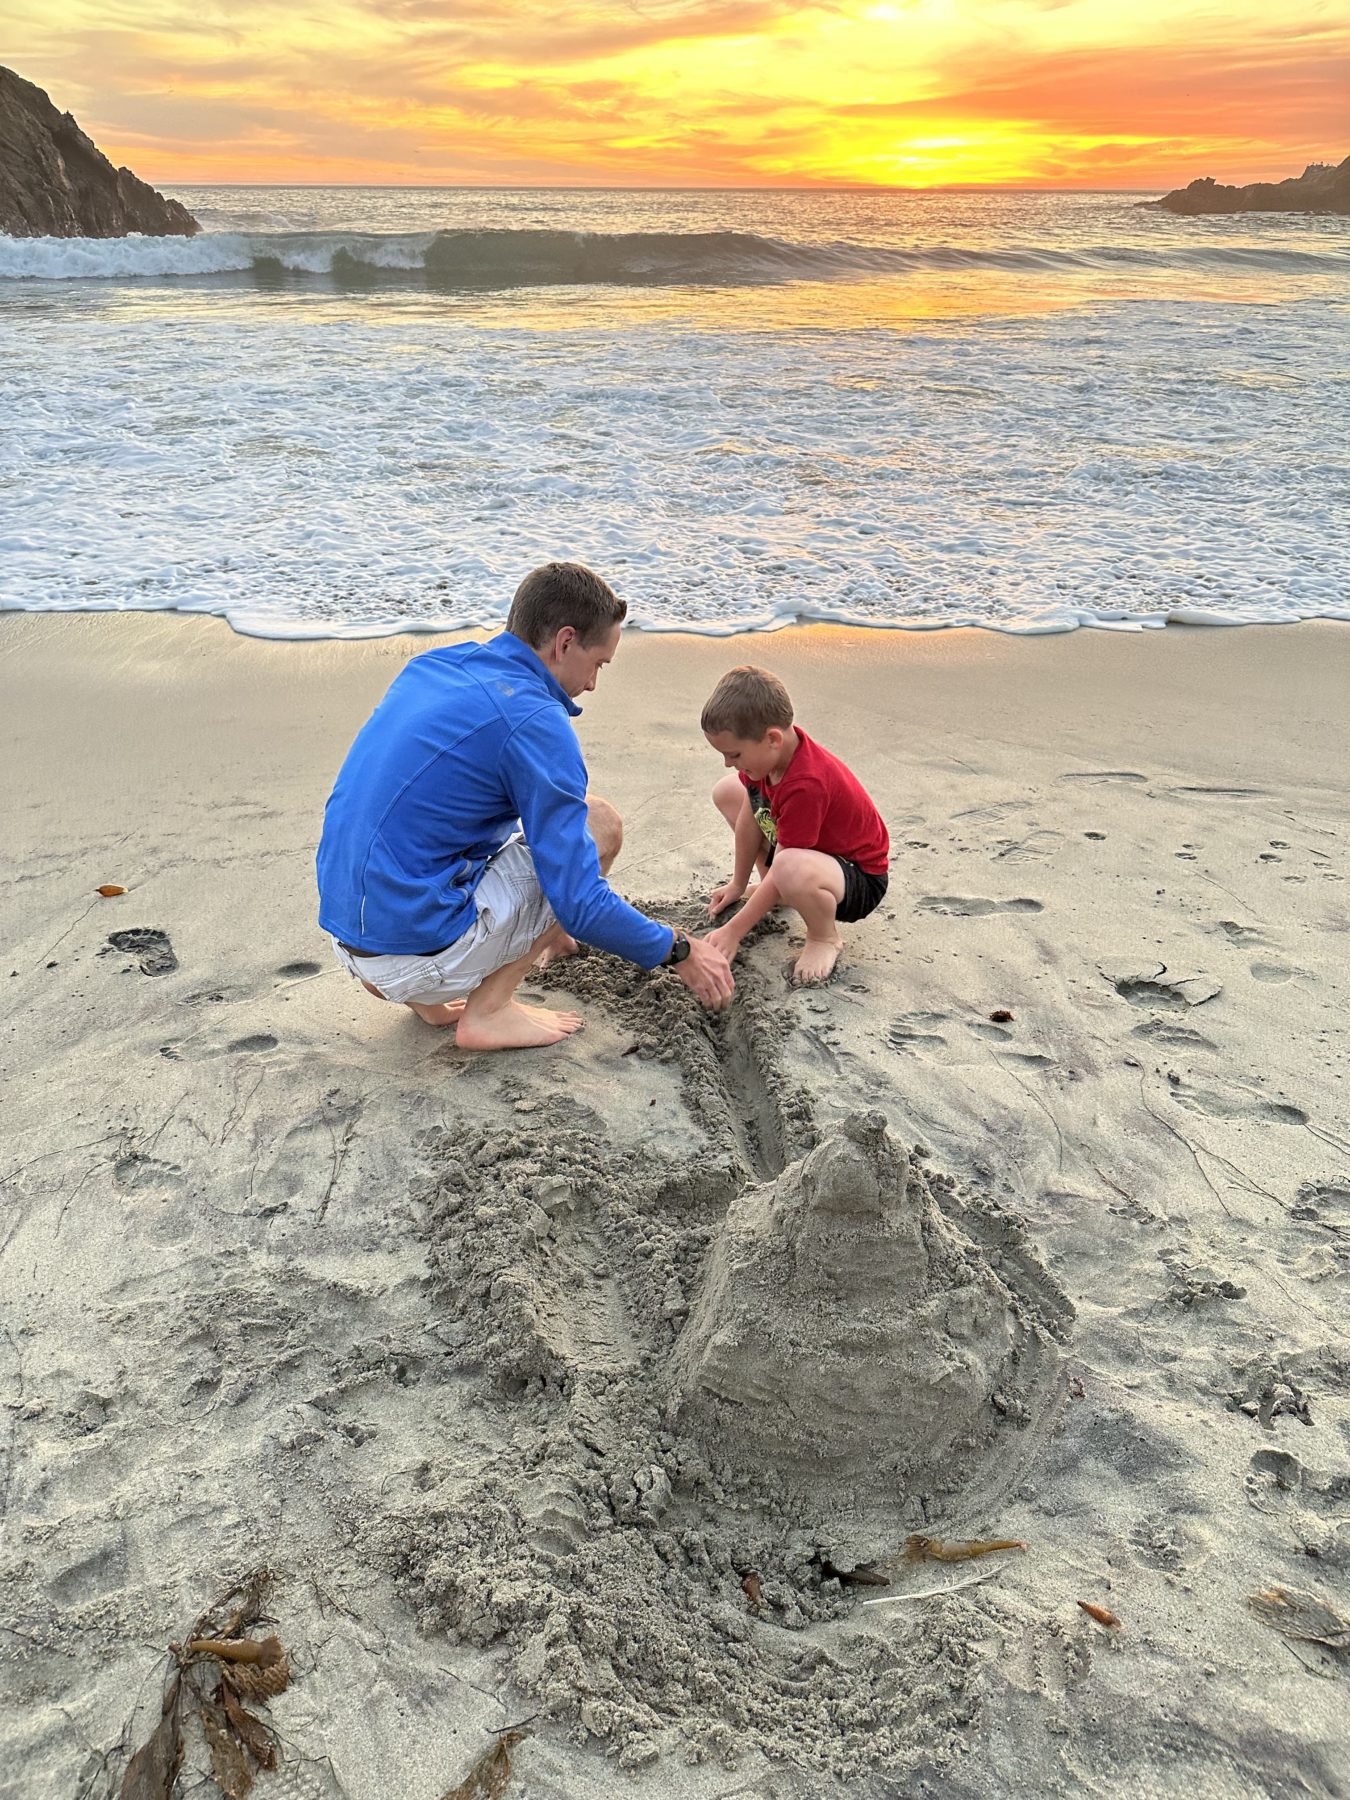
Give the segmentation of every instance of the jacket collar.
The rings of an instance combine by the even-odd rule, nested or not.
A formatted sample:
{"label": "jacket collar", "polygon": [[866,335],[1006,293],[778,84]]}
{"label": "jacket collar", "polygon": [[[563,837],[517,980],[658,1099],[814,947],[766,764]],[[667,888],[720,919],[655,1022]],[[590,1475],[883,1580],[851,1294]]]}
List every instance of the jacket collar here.
{"label": "jacket collar", "polygon": [[488,647],[523,673],[545,687],[547,691],[563,705],[570,717],[581,716],[582,709],[565,691],[543,662],[533,648],[510,632],[504,632],[489,641]]}

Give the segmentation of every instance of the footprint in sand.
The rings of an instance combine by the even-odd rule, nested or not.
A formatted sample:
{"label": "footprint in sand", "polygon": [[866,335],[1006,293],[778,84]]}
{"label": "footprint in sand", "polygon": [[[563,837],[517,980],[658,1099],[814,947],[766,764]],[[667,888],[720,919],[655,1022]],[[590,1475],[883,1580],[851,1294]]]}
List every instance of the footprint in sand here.
{"label": "footprint in sand", "polygon": [[178,1166],[164,1162],[133,1149],[120,1157],[113,1166],[113,1181],[120,1190],[132,1192],[171,1185],[182,1172]]}
{"label": "footprint in sand", "polygon": [[1009,1042],[1014,1034],[1002,1025],[980,1021],[972,1021],[967,1026],[973,1035],[992,1042]]}
{"label": "footprint in sand", "polygon": [[1144,1022],[1134,1028],[1132,1035],[1172,1048],[1215,1050],[1217,1046],[1213,1041],[1188,1027],[1157,1017]]}
{"label": "footprint in sand", "polygon": [[930,1012],[916,1012],[898,1017],[889,1028],[888,1039],[893,1048],[904,1053],[914,1054],[946,1047],[946,1039],[935,1028],[949,1022],[946,1015]]}
{"label": "footprint in sand", "polygon": [[1043,902],[1028,898],[1016,898],[1000,901],[976,897],[939,895],[922,897],[916,904],[916,910],[934,912],[950,916],[977,917],[1006,913],[1035,914],[1044,911]]}
{"label": "footprint in sand", "polygon": [[1178,795],[1242,799],[1266,796],[1270,790],[1252,787],[1236,787],[1200,785],[1170,787],[1169,792]]}
{"label": "footprint in sand", "polygon": [[226,1047],[226,1054],[241,1053],[268,1052],[278,1048],[278,1038],[265,1032],[240,1038],[229,1043]]}
{"label": "footprint in sand", "polygon": [[1019,1051],[1001,1051],[997,1053],[999,1060],[1005,1063],[1018,1065],[1029,1070],[1040,1070],[1055,1066],[1055,1058],[1040,1052]]}
{"label": "footprint in sand", "polygon": [[288,963],[279,967],[276,971],[277,976],[290,979],[297,979],[315,975],[322,973],[322,965],[316,962],[307,960],[302,960]]}
{"label": "footprint in sand", "polygon": [[1309,1115],[1300,1108],[1287,1102],[1272,1100],[1252,1090],[1231,1089],[1224,1091],[1212,1088],[1194,1087],[1176,1081],[1169,1089],[1171,1099],[1186,1110],[1207,1117],[1302,1125],[1308,1124]]}
{"label": "footprint in sand", "polygon": [[1305,975],[1307,971],[1275,963],[1258,961],[1250,964],[1250,973],[1255,980],[1265,983],[1282,983],[1301,975]]}
{"label": "footprint in sand", "polygon": [[1063,840],[1062,833],[1042,828],[1033,831],[1021,838],[996,839],[990,849],[990,860],[1030,860],[1050,857]]}
{"label": "footprint in sand", "polygon": [[1270,941],[1265,934],[1256,927],[1247,926],[1234,921],[1225,919],[1217,922],[1217,929],[1232,943],[1240,947],[1262,946]]}
{"label": "footprint in sand", "polygon": [[980,822],[995,822],[1027,809],[1029,801],[1020,799],[993,803],[962,810],[949,816],[953,822],[963,819]]}
{"label": "footprint in sand", "polygon": [[1338,1226],[1344,1222],[1350,1222],[1350,1180],[1332,1180],[1303,1182],[1298,1190],[1292,1216],[1312,1222],[1328,1222]]}
{"label": "footprint in sand", "polygon": [[173,972],[179,965],[167,934],[156,928],[130,928],[110,935],[101,956],[118,950],[137,958],[141,972],[148,976],[159,976]]}
{"label": "footprint in sand", "polygon": [[1204,1004],[1222,992],[1222,985],[1200,972],[1184,975],[1172,974],[1166,964],[1158,963],[1147,969],[1117,964],[1098,964],[1098,970],[1121,997],[1136,1005],[1177,1009]]}

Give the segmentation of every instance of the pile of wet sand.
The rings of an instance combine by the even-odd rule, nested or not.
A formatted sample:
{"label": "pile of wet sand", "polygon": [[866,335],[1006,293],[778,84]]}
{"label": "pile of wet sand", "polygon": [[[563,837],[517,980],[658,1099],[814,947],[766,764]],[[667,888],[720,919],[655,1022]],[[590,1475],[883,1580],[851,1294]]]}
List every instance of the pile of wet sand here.
{"label": "pile of wet sand", "polygon": [[425,1219],[441,1335],[482,1384],[483,1404],[512,1408],[511,1442],[473,1485],[405,1513],[387,1534],[389,1556],[422,1627],[480,1647],[508,1645],[510,1679],[533,1704],[606,1746],[630,1769],[672,1750],[694,1760],[753,1747],[840,1775],[934,1760],[970,1724],[984,1620],[914,1612],[903,1621],[858,1610],[849,1575],[899,1554],[907,1530],[975,1518],[1013,1483],[1059,1402],[1057,1343],[1072,1312],[1002,1209],[928,1166],[923,1148],[895,1144],[878,1114],[858,1114],[817,1142],[809,1104],[782,1076],[782,1014],[763,977],[747,972],[735,1015],[713,1022],[638,972],[595,959],[570,971],[567,984],[626,1020],[638,1055],[676,1060],[690,1111],[691,1154],[679,1164],[641,1151],[617,1155],[600,1116],[563,1097],[521,1098],[513,1132],[453,1128],[432,1139]]}

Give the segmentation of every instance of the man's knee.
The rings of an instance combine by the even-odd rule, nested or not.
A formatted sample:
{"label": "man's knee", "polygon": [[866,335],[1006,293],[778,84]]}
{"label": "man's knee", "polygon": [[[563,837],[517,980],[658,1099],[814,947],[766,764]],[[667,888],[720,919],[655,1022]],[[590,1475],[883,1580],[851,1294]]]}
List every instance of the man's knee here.
{"label": "man's knee", "polygon": [[588,796],[588,824],[602,862],[607,864],[613,862],[620,852],[623,839],[623,821],[618,811],[609,801],[597,796]]}

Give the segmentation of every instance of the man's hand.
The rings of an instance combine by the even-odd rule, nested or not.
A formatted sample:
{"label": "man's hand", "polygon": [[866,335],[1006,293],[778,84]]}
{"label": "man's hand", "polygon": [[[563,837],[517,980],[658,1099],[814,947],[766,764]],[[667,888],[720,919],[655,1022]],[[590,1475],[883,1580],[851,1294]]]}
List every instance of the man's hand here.
{"label": "man's hand", "polygon": [[674,967],[674,972],[704,1006],[712,1010],[720,1010],[728,1004],[734,991],[734,981],[728,959],[723,950],[706,939],[690,939],[689,955]]}
{"label": "man's hand", "polygon": [[708,911],[708,919],[714,919],[722,912],[741,898],[745,890],[743,885],[739,885],[732,880],[714,890],[709,900]]}

